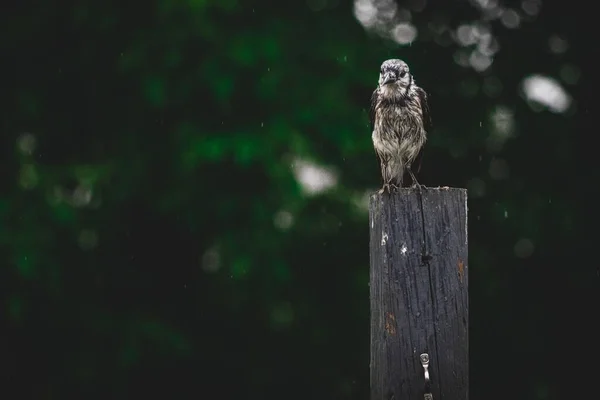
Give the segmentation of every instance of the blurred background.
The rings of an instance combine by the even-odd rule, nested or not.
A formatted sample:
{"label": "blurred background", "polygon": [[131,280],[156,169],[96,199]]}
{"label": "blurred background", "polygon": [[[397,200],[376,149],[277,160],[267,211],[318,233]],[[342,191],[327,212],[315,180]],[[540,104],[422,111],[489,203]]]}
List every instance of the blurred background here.
{"label": "blurred background", "polygon": [[578,154],[591,97],[584,89],[591,85],[585,59],[590,53],[591,12],[570,2],[481,0],[456,1],[330,0],[273,1],[263,0],[153,0],[135,3],[81,0],[16,2],[0,14],[1,65],[0,322],[4,390],[18,389],[2,398],[161,398],[368,399],[369,390],[368,196],[380,187],[380,175],[371,140],[367,111],[382,60],[401,57],[408,63],[418,84],[429,93],[434,126],[430,133],[419,181],[427,185],[465,187],[469,192],[470,353],[471,399],[570,399],[578,390],[587,394],[586,378],[596,375],[582,366],[597,339],[591,332],[597,317],[598,261],[581,258],[589,241],[582,209],[599,171],[592,153],[583,169]]}

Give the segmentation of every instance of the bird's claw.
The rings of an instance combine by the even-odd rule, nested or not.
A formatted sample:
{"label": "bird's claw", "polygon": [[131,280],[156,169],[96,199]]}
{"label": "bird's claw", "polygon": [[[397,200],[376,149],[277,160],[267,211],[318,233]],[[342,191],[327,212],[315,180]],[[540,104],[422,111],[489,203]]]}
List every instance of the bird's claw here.
{"label": "bird's claw", "polygon": [[392,189],[397,190],[399,189],[399,187],[393,184],[384,184],[382,188],[377,192],[380,194],[382,194],[387,191],[387,192],[391,194],[392,193]]}

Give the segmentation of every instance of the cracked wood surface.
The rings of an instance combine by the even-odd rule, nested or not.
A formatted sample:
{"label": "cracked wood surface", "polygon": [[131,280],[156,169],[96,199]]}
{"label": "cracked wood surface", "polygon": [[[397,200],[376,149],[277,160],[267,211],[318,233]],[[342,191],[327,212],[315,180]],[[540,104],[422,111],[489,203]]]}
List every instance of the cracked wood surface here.
{"label": "cracked wood surface", "polygon": [[394,193],[373,194],[369,204],[370,244],[371,368],[371,400],[386,400],[423,399],[425,386],[424,371],[419,359],[420,354],[428,352],[430,359],[429,369],[433,399],[456,400],[468,400],[468,279],[467,190],[455,188],[428,188],[422,187],[422,199],[415,188],[404,188]]}

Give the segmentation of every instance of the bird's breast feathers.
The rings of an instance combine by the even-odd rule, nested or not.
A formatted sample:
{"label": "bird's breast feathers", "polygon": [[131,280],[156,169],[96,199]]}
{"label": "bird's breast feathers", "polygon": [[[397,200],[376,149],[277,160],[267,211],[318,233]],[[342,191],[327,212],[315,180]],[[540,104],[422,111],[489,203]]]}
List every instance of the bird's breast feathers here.
{"label": "bird's breast feathers", "polygon": [[379,107],[376,111],[374,129],[376,131],[383,135],[395,133],[401,137],[413,131],[417,131],[413,133],[424,134],[424,130],[422,116],[420,108],[416,107],[412,108],[409,106],[387,106],[383,107]]}
{"label": "bird's breast feathers", "polygon": [[[381,105],[376,108],[374,129],[372,134],[372,138],[375,149],[381,154],[390,154],[390,155],[408,150],[406,146],[410,147],[420,148],[425,141],[426,134],[423,125],[422,114],[418,103],[408,102],[408,104],[402,106],[398,105]],[[411,148],[410,153],[414,153]]]}

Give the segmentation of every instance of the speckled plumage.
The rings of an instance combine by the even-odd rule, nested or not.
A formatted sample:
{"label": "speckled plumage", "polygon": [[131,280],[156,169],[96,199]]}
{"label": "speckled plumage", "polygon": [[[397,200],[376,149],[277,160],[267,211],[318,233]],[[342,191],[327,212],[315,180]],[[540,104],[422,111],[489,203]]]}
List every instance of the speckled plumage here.
{"label": "speckled plumage", "polygon": [[426,92],[416,85],[407,65],[402,60],[392,59],[384,62],[381,67],[378,86],[372,95],[371,100],[370,117],[372,129],[372,138],[375,150],[380,162],[383,184],[382,192],[385,188],[389,191],[391,187],[401,187],[406,170],[413,176],[413,184],[417,184],[413,174],[412,167],[416,159],[420,156],[427,137],[427,131],[430,125],[429,112]]}

